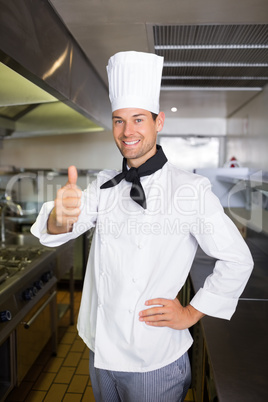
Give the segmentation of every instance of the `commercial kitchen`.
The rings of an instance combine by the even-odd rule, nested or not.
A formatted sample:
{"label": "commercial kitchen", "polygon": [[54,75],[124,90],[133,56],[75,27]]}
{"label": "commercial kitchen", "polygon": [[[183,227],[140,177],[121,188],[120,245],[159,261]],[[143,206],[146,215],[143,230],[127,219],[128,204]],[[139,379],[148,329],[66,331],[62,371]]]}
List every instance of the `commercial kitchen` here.
{"label": "commercial kitchen", "polygon": [[[130,50],[153,53],[165,57],[160,96],[160,108],[167,118],[157,140],[174,166],[208,177],[226,213],[238,228],[252,254],[254,265],[252,274],[240,298],[236,312],[230,321],[206,316],[191,328],[194,343],[189,352],[192,369],[192,383],[185,400],[195,402],[262,402],[268,399],[268,273],[268,5],[267,0],[169,0],[35,0],[0,0],[0,198],[1,220],[0,269],[0,401],[94,401],[88,371],[88,350],[76,333],[76,322],[88,255],[94,231],[90,230],[75,240],[58,247],[44,247],[29,231],[45,201],[54,200],[57,192],[68,180],[67,166],[76,165],[78,172],[78,186],[85,189],[102,169],[121,169],[122,158],[113,141],[106,66],[109,57],[118,52]],[[206,277],[212,273],[216,261],[198,248],[186,285],[177,296],[185,306],[202,286]]]}

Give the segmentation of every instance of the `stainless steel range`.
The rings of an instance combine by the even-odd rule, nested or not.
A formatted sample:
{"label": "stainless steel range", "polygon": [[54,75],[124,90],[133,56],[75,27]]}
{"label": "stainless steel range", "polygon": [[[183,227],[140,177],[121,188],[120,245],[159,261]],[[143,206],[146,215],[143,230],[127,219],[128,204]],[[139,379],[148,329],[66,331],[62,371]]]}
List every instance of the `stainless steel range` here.
{"label": "stainless steel range", "polygon": [[[44,247],[30,237],[32,244],[2,244],[0,248],[0,357],[1,361],[0,370],[0,401],[2,401],[14,386],[20,383],[45,345],[52,336],[52,352],[56,353],[57,343],[57,334],[56,273],[56,261],[55,250]],[[20,239],[16,237],[15,243],[20,243]],[[25,239],[25,235],[20,237]]]}

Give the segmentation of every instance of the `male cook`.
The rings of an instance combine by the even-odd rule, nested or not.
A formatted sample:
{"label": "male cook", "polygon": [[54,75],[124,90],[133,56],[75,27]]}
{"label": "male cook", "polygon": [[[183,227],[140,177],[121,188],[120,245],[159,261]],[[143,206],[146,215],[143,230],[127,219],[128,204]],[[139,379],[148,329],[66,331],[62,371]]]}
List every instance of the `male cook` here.
{"label": "male cook", "polygon": [[[239,297],[247,282],[253,267],[252,258],[246,245],[235,226],[224,213],[219,201],[211,191],[210,184],[206,178],[179,169],[168,162],[162,148],[156,145],[157,134],[163,127],[165,115],[158,110],[163,58],[153,54],[133,52],[120,52],[110,58],[107,68],[112,109],[113,133],[116,144],[124,158],[122,172],[110,170],[100,172],[94,182],[82,193],[76,184],[77,172],[74,166],[69,168],[68,183],[58,191],[56,201],[45,203],[31,231],[46,246],[57,246],[75,238],[91,228],[95,228],[85,279],[78,321],[79,334],[90,349],[90,375],[96,401],[113,402],[119,401],[138,402],[172,402],[183,401],[190,383],[190,369],[187,351],[193,342],[188,329],[206,314],[215,317],[230,319],[235,310]],[[217,259],[213,272],[187,306],[183,307],[176,297],[188,275],[198,244],[209,255]]]}

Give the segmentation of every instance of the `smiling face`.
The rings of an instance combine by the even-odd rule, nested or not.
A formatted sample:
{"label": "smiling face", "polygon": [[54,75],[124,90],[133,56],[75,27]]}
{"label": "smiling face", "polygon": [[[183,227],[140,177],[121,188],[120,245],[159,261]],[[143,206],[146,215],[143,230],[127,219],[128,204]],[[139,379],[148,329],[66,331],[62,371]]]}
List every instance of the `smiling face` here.
{"label": "smiling face", "polygon": [[113,112],[113,133],[116,144],[122,155],[127,159],[128,167],[138,167],[151,157],[156,153],[156,142],[157,134],[163,127],[165,116],[163,112],[160,112],[154,121],[151,112],[143,109],[129,108],[123,108],[125,109],[120,109]]}

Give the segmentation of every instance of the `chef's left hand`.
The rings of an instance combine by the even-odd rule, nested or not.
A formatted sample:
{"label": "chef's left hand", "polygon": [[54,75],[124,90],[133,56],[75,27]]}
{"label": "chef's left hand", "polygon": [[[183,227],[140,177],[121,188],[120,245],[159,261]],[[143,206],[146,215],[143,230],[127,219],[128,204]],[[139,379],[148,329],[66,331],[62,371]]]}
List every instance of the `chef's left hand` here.
{"label": "chef's left hand", "polygon": [[204,314],[194,308],[193,306],[189,305],[183,307],[177,298],[173,300],[166,299],[162,298],[155,298],[157,299],[152,299],[145,302],[145,306],[156,306],[142,311],[139,314],[139,320],[145,322],[145,324],[152,326],[161,327],[168,327],[179,330],[185,329],[190,327],[200,320],[204,315]]}

